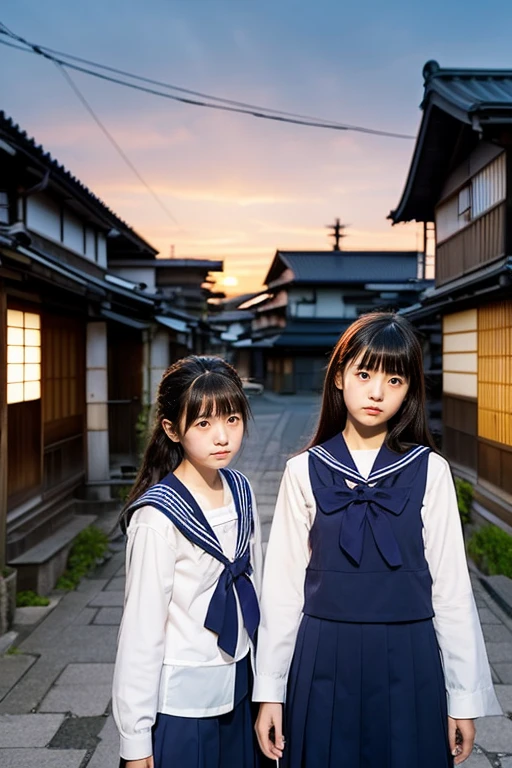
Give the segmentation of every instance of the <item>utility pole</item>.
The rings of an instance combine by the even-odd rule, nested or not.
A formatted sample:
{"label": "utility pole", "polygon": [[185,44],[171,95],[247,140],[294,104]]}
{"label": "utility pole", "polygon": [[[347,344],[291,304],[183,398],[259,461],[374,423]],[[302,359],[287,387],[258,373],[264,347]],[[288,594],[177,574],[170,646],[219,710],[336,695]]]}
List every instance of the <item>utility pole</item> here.
{"label": "utility pole", "polygon": [[328,235],[334,239],[333,251],[341,251],[341,239],[347,235],[342,231],[346,229],[346,225],[340,223],[340,218],[335,219],[335,224],[326,226],[328,229],[334,231]]}

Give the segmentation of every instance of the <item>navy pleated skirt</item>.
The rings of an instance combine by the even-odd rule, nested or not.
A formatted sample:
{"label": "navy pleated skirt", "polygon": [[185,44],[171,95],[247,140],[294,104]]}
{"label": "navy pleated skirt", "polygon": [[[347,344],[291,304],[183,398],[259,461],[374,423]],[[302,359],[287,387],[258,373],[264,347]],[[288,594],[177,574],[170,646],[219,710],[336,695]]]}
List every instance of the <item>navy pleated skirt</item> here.
{"label": "navy pleated skirt", "polygon": [[431,620],[392,624],[363,624],[327,621],[304,615],[299,631],[289,677],[285,719],[286,747],[282,762],[283,768],[448,768],[453,765],[448,743],[446,692],[439,651]]}
{"label": "navy pleated skirt", "polygon": [[180,717],[158,713],[153,731],[153,746],[154,768],[234,768],[257,768],[257,751],[249,696],[250,674],[249,656],[237,663],[235,691],[235,706],[231,712],[218,716],[199,718]]}

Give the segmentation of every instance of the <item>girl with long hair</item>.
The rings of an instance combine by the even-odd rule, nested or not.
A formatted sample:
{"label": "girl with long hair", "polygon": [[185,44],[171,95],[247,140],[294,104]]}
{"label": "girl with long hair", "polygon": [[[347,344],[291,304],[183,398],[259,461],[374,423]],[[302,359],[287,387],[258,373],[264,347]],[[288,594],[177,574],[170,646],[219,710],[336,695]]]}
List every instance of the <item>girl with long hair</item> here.
{"label": "girl with long hair", "polygon": [[501,713],[494,691],[468,573],[455,492],[449,465],[436,451],[427,426],[421,347],[408,321],[393,313],[374,313],[360,317],[343,333],[332,354],[326,375],[318,429],[306,450],[288,461],[278,497],[265,563],[254,699],[261,702],[256,731],[263,753],[289,768],[445,768],[465,761],[472,750],[475,732],[473,718]]}
{"label": "girl with long hair", "polygon": [[175,363],[165,372],[159,387],[154,428],[137,477],[121,519],[127,534],[125,605],[119,635],[113,687],[113,714],[120,733],[122,763],[128,768],[231,768],[235,766],[254,768],[256,755],[248,689],[250,676],[249,661],[259,621],[258,598],[261,567],[261,544],[255,500],[249,482],[240,472],[226,468],[240,449],[250,412],[238,373],[220,358],[191,356]]}

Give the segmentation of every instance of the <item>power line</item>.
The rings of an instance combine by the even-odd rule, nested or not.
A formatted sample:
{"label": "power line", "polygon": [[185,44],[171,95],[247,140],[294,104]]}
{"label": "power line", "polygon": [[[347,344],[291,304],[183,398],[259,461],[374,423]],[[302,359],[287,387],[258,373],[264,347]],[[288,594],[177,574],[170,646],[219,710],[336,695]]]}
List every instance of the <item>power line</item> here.
{"label": "power line", "polygon": [[112,135],[96,114],[67,71],[60,64],[56,64],[62,74],[80,101],[109,141],[129,168],[148,191],[160,207],[173,222],[178,226],[178,222],[170,210],[154,191],[142,176]]}
{"label": "power line", "polygon": [[[174,224],[178,225],[178,222],[170,210],[154,191],[137,169],[113,136],[108,130],[80,90],[68,72],[67,72],[62,64],[51,56],[42,52],[41,55],[50,60],[55,65],[77,97],[100,129],[122,159],[153,198],[168,217],[172,220]],[[18,47],[22,50],[27,50],[18,46],[11,47]],[[6,28],[0,21],[0,26]]]}
{"label": "power line", "polygon": [[[109,82],[153,95],[194,106],[247,115],[263,119],[286,123],[332,130],[352,131],[391,138],[414,139],[414,136],[330,121],[308,116],[259,106],[206,94],[141,76],[68,54],[63,53],[31,43],[16,35],[1,23],[0,33],[17,40],[27,47],[17,46],[0,39],[0,43],[27,52],[36,53],[60,65]],[[198,97],[192,98],[177,95],[134,83],[105,73],[109,72],[133,79],[141,83],[146,83]],[[72,63],[74,60],[89,65],[83,66]],[[211,103],[199,99],[207,99],[220,103]],[[103,72],[90,70],[90,65]]]}

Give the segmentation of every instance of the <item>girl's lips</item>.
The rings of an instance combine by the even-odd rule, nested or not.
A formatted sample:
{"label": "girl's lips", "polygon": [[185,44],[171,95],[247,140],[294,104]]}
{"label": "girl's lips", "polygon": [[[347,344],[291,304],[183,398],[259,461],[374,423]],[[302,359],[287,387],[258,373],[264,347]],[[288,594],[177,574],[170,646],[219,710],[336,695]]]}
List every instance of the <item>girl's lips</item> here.
{"label": "girl's lips", "polygon": [[364,410],[370,413],[376,413],[374,414],[381,413],[382,413],[382,410],[380,408],[372,407],[365,407]]}
{"label": "girl's lips", "polygon": [[220,451],[212,454],[213,455],[219,457],[223,457],[229,454],[231,452],[227,451]]}

